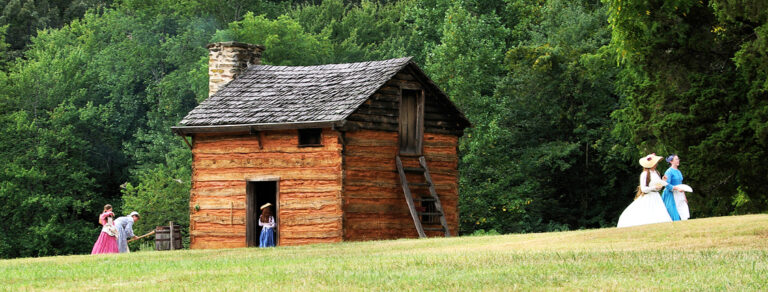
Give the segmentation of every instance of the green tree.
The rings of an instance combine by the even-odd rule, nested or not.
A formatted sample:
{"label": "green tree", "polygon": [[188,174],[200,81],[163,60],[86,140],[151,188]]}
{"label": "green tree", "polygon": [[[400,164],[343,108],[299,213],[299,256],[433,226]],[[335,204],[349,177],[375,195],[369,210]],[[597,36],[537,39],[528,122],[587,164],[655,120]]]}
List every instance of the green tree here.
{"label": "green tree", "polygon": [[[130,183],[126,183],[123,189],[123,211],[128,212],[134,210],[140,210],[141,218],[134,226],[134,230],[138,233],[142,233],[154,230],[156,226],[167,226],[170,221],[182,226],[183,237],[188,237],[189,218],[189,201],[190,181],[182,180],[191,178],[189,165],[193,162],[189,151],[177,151],[177,153],[168,153],[168,162],[164,164],[158,164],[154,166],[147,166],[135,172],[134,179],[140,182],[135,186]],[[188,159],[180,159],[176,157],[182,157]]]}
{"label": "green tree", "polygon": [[49,28],[59,28],[83,16],[88,9],[107,7],[113,1],[103,0],[60,0],[56,1],[42,0],[1,0],[0,5],[3,9],[0,13],[0,26],[8,26],[8,36],[11,52],[15,58],[23,51],[30,42],[31,38],[35,36],[38,30]]}
{"label": "green tree", "polygon": [[622,106],[614,115],[617,121],[615,132],[638,147],[627,148],[626,155],[637,157],[646,152],[665,154],[678,153],[683,159],[682,168],[686,183],[691,184],[697,191],[688,196],[694,216],[726,215],[735,212],[756,212],[768,209],[766,172],[765,166],[758,162],[767,160],[764,131],[766,123],[765,68],[758,56],[765,55],[764,35],[766,19],[762,1],[692,1],[609,1],[609,19],[612,29],[612,45],[623,67],[618,84],[623,97]]}
{"label": "green tree", "polygon": [[268,64],[281,65],[305,65],[322,64],[331,57],[331,51],[330,44],[327,39],[305,31],[298,22],[285,15],[279,17],[275,20],[268,19],[263,15],[256,16],[250,12],[244,16],[243,20],[230,23],[229,29],[217,31],[213,39],[214,42],[227,41],[236,41],[263,45],[268,48],[263,54],[263,61]]}
{"label": "green tree", "polygon": [[601,48],[609,42],[609,32],[603,22],[604,8],[587,3],[555,1],[529,3],[514,1],[505,8],[511,11],[532,11],[530,19],[504,20],[514,26],[508,35],[515,36],[517,44],[506,52],[507,73],[496,85],[492,102],[477,111],[486,115],[467,138],[461,182],[464,197],[462,218],[468,220],[461,226],[466,233],[476,229],[493,229],[505,232],[525,232],[608,226],[613,225],[620,211],[631,199],[634,180],[629,178],[626,160],[612,152],[622,142],[611,137],[610,115],[617,105],[617,98],[612,85],[617,70],[611,64],[610,53]]}
{"label": "green tree", "polygon": [[[54,180],[67,181],[66,176],[77,174],[85,180],[81,184],[58,185],[61,200],[76,202],[81,209],[60,209],[56,215],[78,223],[81,229],[74,229],[62,220],[52,221],[44,232],[66,229],[79,230],[92,228],[96,232],[66,232],[72,239],[66,247],[55,245],[56,241],[34,240],[37,245],[29,244],[31,252],[20,246],[25,237],[24,231],[6,233],[10,247],[1,256],[62,254],[87,252],[98,234],[96,217],[105,203],[113,203],[118,213],[122,212],[120,186],[129,180],[135,183],[138,195],[176,195],[166,201],[175,202],[189,198],[189,193],[148,174],[152,173],[168,175],[167,180],[189,182],[189,173],[169,165],[189,165],[189,153],[181,139],[172,135],[168,129],[197,104],[198,96],[205,96],[207,87],[204,55],[208,55],[204,46],[217,28],[214,23],[202,18],[164,13],[163,7],[145,7],[141,9],[121,6],[101,13],[90,13],[62,28],[42,31],[33,39],[23,59],[17,59],[3,77],[0,89],[0,105],[3,117],[11,121],[24,117],[27,123],[59,132],[61,140],[36,138],[17,127],[3,128],[16,133],[17,141],[3,140],[10,150],[14,145],[35,145],[40,149],[67,149],[58,144],[72,145],[79,155],[57,155],[54,162],[34,166],[47,176],[40,176],[40,184],[49,184]],[[39,198],[54,193],[43,188],[17,193],[10,187],[0,193],[8,198]],[[145,219],[184,221],[183,217],[163,218],[165,213],[139,209]],[[2,219],[22,217],[30,209],[11,208]],[[170,202],[168,207],[186,213],[187,207],[179,209]],[[37,228],[32,225],[23,225],[19,228]],[[5,154],[14,154],[8,149]]]}
{"label": "green tree", "polygon": [[0,133],[4,138],[0,144],[0,158],[4,163],[0,177],[0,202],[5,208],[0,217],[4,223],[0,229],[0,258],[67,254],[81,252],[91,247],[94,239],[98,236],[97,217],[93,214],[94,202],[98,201],[97,185],[94,179],[96,171],[86,163],[88,142],[76,136],[80,114],[94,113],[94,107],[75,113],[71,104],[52,111],[48,120],[35,119],[29,112],[22,111],[0,116]]}

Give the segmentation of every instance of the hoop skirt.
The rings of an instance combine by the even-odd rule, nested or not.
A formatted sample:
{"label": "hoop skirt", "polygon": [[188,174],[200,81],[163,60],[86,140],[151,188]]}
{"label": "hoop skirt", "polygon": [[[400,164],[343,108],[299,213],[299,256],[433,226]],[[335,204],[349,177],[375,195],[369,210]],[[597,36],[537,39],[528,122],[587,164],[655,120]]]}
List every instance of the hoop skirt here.
{"label": "hoop skirt", "polygon": [[624,210],[619,219],[617,227],[627,227],[648,224],[667,222],[673,222],[659,193],[657,192],[650,192],[641,196],[635,200]]}
{"label": "hoop skirt", "polygon": [[679,214],[681,220],[688,220],[690,217],[690,213],[688,205],[686,199],[685,193],[680,191],[674,191],[674,197],[676,204],[677,210]]}
{"label": "hoop skirt", "polygon": [[[106,232],[102,231],[92,249],[92,254],[118,253],[117,237],[111,236]],[[113,213],[111,212],[106,212],[101,214],[99,218],[99,222],[104,226],[111,223],[114,227],[114,223],[110,220],[112,219],[108,220],[105,218]]]}
{"label": "hoop skirt", "polygon": [[92,250],[92,254],[118,253],[118,247],[116,237],[110,236],[105,232],[101,232]]}

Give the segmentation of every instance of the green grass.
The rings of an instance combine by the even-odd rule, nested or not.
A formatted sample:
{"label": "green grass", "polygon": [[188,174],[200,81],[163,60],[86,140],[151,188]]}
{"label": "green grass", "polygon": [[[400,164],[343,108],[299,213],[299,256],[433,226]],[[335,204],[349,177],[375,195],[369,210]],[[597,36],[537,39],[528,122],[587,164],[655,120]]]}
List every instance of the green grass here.
{"label": "green grass", "polygon": [[93,256],[87,255],[0,260],[0,290],[93,290],[105,288],[123,290],[257,290],[261,289],[282,290],[574,290],[768,290],[768,215],[749,215],[701,219],[620,229],[612,228],[549,233],[344,243],[264,249],[190,250]]}

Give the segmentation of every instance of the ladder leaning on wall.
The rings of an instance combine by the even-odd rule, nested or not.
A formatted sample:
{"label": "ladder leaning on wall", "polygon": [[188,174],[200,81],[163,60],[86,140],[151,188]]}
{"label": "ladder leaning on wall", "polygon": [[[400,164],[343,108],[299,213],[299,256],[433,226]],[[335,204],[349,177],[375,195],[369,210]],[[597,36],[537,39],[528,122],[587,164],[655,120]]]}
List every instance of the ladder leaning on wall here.
{"label": "ladder leaning on wall", "polygon": [[[443,231],[446,237],[450,237],[450,233],[442,206],[429,172],[424,155],[418,157],[420,167],[404,167],[401,156],[397,154],[396,159],[396,164],[405,198],[418,233],[420,238],[426,238],[425,231]],[[430,195],[426,196],[413,197],[411,187],[427,187]],[[422,173],[424,178],[425,182],[407,182],[406,173]],[[416,207],[414,202],[418,202],[425,203],[434,202],[434,210],[424,210],[423,207]],[[437,216],[439,219],[439,225],[434,222],[430,222],[422,223],[422,216]],[[437,227],[426,227],[423,225],[434,225]]]}

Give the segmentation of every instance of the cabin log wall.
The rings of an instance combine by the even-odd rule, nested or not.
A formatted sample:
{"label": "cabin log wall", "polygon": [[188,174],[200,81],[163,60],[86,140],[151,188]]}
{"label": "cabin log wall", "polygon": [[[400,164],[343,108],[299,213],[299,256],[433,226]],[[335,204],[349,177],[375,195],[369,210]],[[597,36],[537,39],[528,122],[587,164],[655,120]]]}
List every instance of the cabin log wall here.
{"label": "cabin log wall", "polygon": [[193,177],[190,201],[191,248],[223,248],[246,247],[246,180],[278,176],[279,208],[277,231],[280,245],[291,245],[315,243],[338,242],[342,240],[341,169],[341,146],[338,142],[338,132],[324,128],[322,135],[323,147],[298,147],[298,130],[266,131],[261,134],[261,143],[258,134],[199,134],[194,137],[193,154]]}
{"label": "cabin log wall", "polygon": [[[344,240],[366,240],[389,239],[408,237],[414,238],[418,235],[405,200],[395,162],[398,149],[397,132],[360,130],[345,133],[346,144],[344,154],[344,192],[343,196],[344,214]],[[451,234],[457,236],[458,218],[458,157],[456,151],[458,136],[445,134],[425,133],[423,146],[426,160],[437,192],[441,200]],[[423,174],[408,174],[409,181],[424,182]],[[403,162],[408,167],[418,167],[418,160],[405,158]],[[413,188],[414,196],[418,194],[428,194],[428,188],[417,189]],[[428,231],[427,236],[444,236],[440,231]]]}

